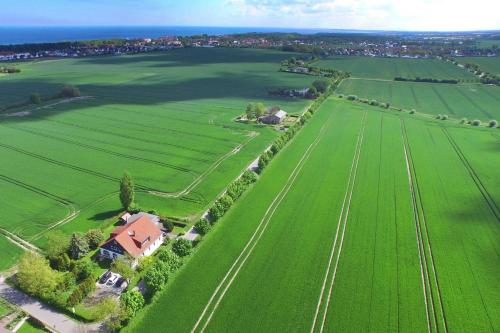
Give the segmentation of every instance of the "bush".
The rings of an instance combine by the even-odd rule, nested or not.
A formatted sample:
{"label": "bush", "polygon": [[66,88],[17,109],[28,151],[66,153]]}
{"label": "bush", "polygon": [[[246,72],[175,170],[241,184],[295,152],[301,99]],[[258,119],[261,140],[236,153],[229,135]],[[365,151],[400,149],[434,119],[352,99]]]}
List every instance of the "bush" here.
{"label": "bush", "polygon": [[30,102],[33,104],[41,104],[42,100],[40,94],[36,93],[32,93],[30,97]]}
{"label": "bush", "polygon": [[135,290],[130,290],[120,296],[120,302],[123,308],[127,314],[128,318],[134,317],[139,310],[144,306],[145,302],[144,298],[140,292]]}
{"label": "bush", "polygon": [[248,170],[244,172],[241,178],[241,179],[244,183],[248,185],[257,181],[257,175],[253,172]]}
{"label": "bush", "polygon": [[72,98],[73,97],[80,97],[81,95],[81,94],[78,88],[75,87],[70,85],[65,85],[62,89],[60,93],[60,97]]}
{"label": "bush", "polygon": [[355,95],[348,95],[347,98],[347,100],[354,101],[358,99],[359,98]]}
{"label": "bush", "polygon": [[164,248],[162,248],[159,252],[157,256],[159,260],[165,264],[170,272],[174,272],[175,271],[181,267],[183,263],[181,258],[170,249]]}
{"label": "bush", "polygon": [[434,118],[438,119],[441,119],[442,115],[441,117],[441,114],[438,115]]}
{"label": "bush", "polygon": [[441,120],[447,120],[448,119],[448,115],[442,115],[441,118]]}
{"label": "bush", "polygon": [[460,121],[461,124],[466,124],[468,120],[466,119],[468,118],[462,118]]}
{"label": "bush", "polygon": [[488,124],[489,127],[494,128],[498,126],[498,122],[495,120],[490,120]]}
{"label": "bush", "polygon": [[188,240],[183,238],[178,238],[174,243],[172,247],[172,251],[180,257],[183,257],[188,255],[191,254],[192,250],[192,242]]}
{"label": "bush", "polygon": [[477,120],[473,120],[471,123],[472,126],[479,126],[481,125],[481,121],[476,119]]}
{"label": "bush", "polygon": [[157,261],[148,269],[144,277],[144,281],[149,292],[152,295],[161,290],[168,281],[169,277],[169,271],[165,264],[159,261]]}
{"label": "bush", "polygon": [[373,106],[378,106],[379,104],[379,102],[375,100],[372,100],[368,103]]}
{"label": "bush", "polygon": [[194,229],[195,231],[201,235],[203,235],[207,234],[210,230],[211,228],[211,224],[205,219],[203,218],[195,224]]}
{"label": "bush", "polygon": [[162,220],[162,222],[164,229],[168,232],[172,232],[174,228],[174,223],[172,221],[168,220]]}
{"label": "bush", "polygon": [[410,110],[409,114],[415,114],[416,111],[413,109],[411,110]]}
{"label": "bush", "polygon": [[217,200],[211,208],[210,207],[209,213],[214,220],[215,221],[216,221],[222,217],[232,205],[233,201],[230,196],[226,194]]}
{"label": "bush", "polygon": [[85,235],[88,244],[90,249],[93,250],[97,249],[104,239],[104,235],[101,229],[90,229]]}

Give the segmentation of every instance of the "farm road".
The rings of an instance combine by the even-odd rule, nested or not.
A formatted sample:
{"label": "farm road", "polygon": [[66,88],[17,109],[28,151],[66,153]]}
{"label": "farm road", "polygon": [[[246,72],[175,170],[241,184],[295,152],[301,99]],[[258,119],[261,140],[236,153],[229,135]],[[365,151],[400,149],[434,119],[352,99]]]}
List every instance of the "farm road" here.
{"label": "farm road", "polygon": [[90,324],[85,324],[77,322],[60,313],[46,305],[18,290],[10,286],[4,281],[3,275],[0,279],[0,296],[7,300],[11,303],[16,305],[33,317],[42,322],[54,331],[63,333],[88,332],[100,332],[100,323]]}

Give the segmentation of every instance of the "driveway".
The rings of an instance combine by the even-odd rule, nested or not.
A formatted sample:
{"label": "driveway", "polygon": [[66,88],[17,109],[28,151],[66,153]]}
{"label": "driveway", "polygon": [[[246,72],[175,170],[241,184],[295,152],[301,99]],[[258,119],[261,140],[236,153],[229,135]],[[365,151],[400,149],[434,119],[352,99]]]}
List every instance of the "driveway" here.
{"label": "driveway", "polygon": [[42,303],[5,283],[4,277],[0,277],[0,296],[24,310],[27,313],[38,320],[42,322],[48,327],[55,331],[63,333],[100,332],[100,323],[90,324],[86,324],[75,321],[60,313],[56,310]]}

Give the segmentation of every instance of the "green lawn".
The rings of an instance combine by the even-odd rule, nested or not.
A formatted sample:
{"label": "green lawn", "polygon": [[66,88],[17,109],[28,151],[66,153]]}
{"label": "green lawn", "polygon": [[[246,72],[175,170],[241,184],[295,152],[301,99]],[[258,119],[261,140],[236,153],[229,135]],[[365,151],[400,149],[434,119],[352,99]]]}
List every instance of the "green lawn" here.
{"label": "green lawn", "polygon": [[315,66],[346,71],[351,73],[353,77],[372,78],[392,80],[396,77],[414,78],[418,77],[425,78],[450,79],[475,80],[474,76],[466,71],[455,66],[450,63],[435,59],[388,58],[378,57],[342,56],[334,56],[314,63]]}
{"label": "green lawn", "polygon": [[267,90],[280,87],[297,88],[309,86],[313,78],[278,71],[280,61],[294,54],[276,51],[244,49],[181,49],[167,52],[115,57],[92,57],[80,59],[20,63],[21,73],[0,78],[0,106],[23,102],[35,91],[47,97],[56,94],[64,84],[74,84],[88,98],[55,105],[48,101],[40,107],[31,106],[5,112],[31,111],[27,117],[0,117],[0,191],[11,194],[0,199],[9,217],[0,226],[40,245],[44,243],[43,232],[76,213],[77,217],[60,229],[68,232],[81,231],[104,224],[119,212],[120,206],[117,199],[118,182],[125,169],[134,177],[138,204],[145,210],[154,209],[166,216],[194,218],[203,212],[218,193],[264,150],[277,133],[271,128],[234,122],[234,118],[242,114],[249,102],[263,101],[267,106],[278,105],[291,114],[301,113],[309,102],[302,99],[288,99],[269,96]]}
{"label": "green lawn", "polygon": [[[494,129],[469,128],[419,118],[332,98],[319,111],[288,147],[268,167],[257,184],[231,210],[205,239],[193,257],[155,302],[140,313],[126,331],[159,330],[166,324],[160,315],[168,307],[170,316],[177,319],[169,323],[169,329],[176,332],[192,331],[229,332],[310,331],[316,317],[315,332],[323,325],[325,331],[361,332],[414,331],[438,330],[495,332],[500,324],[499,295],[495,277],[500,273],[499,249],[500,225],[477,180],[489,189],[492,202],[499,202],[494,189],[499,186],[495,170],[487,167],[499,162],[494,149],[499,142]],[[482,155],[475,155],[464,145],[463,151],[475,171],[474,178],[447,135],[449,131],[462,150],[460,139],[470,134],[470,144]],[[408,149],[413,179],[411,189],[404,147]],[[356,144],[359,132],[364,134],[362,143]],[[348,198],[342,211],[344,197]],[[362,119],[366,111],[365,127]]]}
{"label": "green lawn", "polygon": [[17,332],[22,333],[34,333],[47,332],[45,329],[41,328],[33,323],[28,319],[17,331]]}
{"label": "green lawn", "polygon": [[21,248],[9,241],[5,236],[0,234],[0,247],[3,252],[3,254],[0,260],[0,271],[3,271],[11,267],[16,264],[19,258],[24,252]]}
{"label": "green lawn", "polygon": [[434,115],[444,114],[457,119],[464,117],[486,121],[500,118],[500,111],[497,106],[500,101],[500,87],[488,86],[477,84],[439,84],[404,82],[391,82],[357,79],[348,79],[343,81],[337,90],[338,93],[348,95],[356,95],[361,98],[374,99],[383,102],[388,102],[392,105],[410,110],[414,109],[418,112]]}

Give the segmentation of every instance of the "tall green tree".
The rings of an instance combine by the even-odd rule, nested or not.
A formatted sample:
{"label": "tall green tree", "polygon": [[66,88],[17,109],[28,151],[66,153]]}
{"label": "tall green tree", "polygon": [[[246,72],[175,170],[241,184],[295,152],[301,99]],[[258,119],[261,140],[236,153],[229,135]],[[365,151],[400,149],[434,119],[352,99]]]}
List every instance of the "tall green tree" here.
{"label": "tall green tree", "polygon": [[130,174],[126,171],[125,170],[124,174],[121,179],[120,184],[120,200],[124,209],[128,210],[134,201],[135,194],[134,189],[134,184]]}
{"label": "tall green tree", "polygon": [[71,236],[70,246],[69,253],[70,251],[71,258],[76,260],[79,259],[87,253],[89,252],[89,245],[87,240],[85,236],[78,233],[73,233],[72,238]]}
{"label": "tall green tree", "polygon": [[254,108],[254,112],[256,117],[258,118],[264,115],[265,111],[265,107],[263,103],[257,103]]}
{"label": "tall green tree", "polygon": [[58,283],[59,277],[58,273],[50,268],[48,261],[40,255],[31,252],[27,252],[21,257],[18,268],[17,278],[20,288],[30,294],[38,296],[43,296],[55,290]]}

